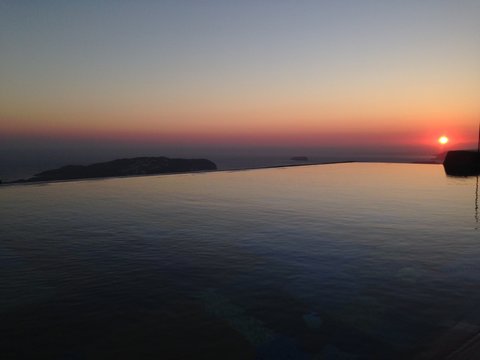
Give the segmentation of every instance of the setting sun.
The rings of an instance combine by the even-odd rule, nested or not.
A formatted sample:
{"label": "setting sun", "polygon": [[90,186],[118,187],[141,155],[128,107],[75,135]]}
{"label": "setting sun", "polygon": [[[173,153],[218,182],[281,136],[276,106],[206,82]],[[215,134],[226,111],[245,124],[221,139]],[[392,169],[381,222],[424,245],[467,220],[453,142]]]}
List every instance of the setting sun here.
{"label": "setting sun", "polygon": [[444,136],[441,136],[438,140],[439,143],[443,145],[448,143],[449,141],[448,137]]}

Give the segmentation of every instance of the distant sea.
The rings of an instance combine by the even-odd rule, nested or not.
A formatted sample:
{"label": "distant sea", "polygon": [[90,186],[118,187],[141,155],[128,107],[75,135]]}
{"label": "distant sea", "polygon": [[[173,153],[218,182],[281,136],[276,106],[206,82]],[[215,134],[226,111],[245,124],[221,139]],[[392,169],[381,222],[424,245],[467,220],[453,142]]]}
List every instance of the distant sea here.
{"label": "distant sea", "polygon": [[293,153],[292,156],[272,155],[226,155],[194,154],[182,155],[155,153],[127,155],[129,154],[107,155],[104,154],[95,156],[91,154],[87,157],[80,154],[51,154],[48,156],[38,156],[24,155],[16,157],[0,157],[0,179],[4,181],[9,181],[27,178],[31,177],[36,174],[43,171],[67,165],[86,165],[97,162],[109,161],[113,159],[141,156],[162,156],[184,158],[206,158],[215,162],[219,170],[238,170],[290,165],[356,161],[365,162],[380,162],[403,163],[428,162],[434,159],[433,155],[389,155],[367,156],[354,154],[350,155],[338,155],[332,154],[307,156],[309,161],[300,161],[290,160],[294,156],[302,156],[305,154],[299,153],[300,154]]}

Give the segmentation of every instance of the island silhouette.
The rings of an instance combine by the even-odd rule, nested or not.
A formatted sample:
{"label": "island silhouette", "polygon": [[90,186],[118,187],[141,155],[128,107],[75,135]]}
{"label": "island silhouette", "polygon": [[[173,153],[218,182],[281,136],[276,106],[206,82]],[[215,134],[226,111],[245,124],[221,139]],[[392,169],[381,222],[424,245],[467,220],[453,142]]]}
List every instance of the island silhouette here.
{"label": "island silhouette", "polygon": [[68,165],[58,168],[44,171],[37,174],[30,178],[13,181],[14,183],[23,182],[30,182],[83,179],[112,177],[142,175],[149,175],[175,173],[180,173],[217,170],[216,164],[208,159],[196,159],[168,158],[163,157],[139,157],[118,159],[106,162],[96,163],[88,165]]}

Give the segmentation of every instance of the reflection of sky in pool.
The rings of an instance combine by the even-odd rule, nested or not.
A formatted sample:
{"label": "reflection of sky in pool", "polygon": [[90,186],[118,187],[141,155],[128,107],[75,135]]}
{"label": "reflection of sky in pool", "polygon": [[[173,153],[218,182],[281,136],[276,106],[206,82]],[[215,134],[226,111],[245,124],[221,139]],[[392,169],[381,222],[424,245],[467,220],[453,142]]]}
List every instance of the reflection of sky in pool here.
{"label": "reflection of sky in pool", "polygon": [[0,188],[0,219],[1,315],[2,358],[34,358],[40,356],[59,359],[188,358],[251,359],[333,359],[406,358],[425,351],[458,322],[474,332],[480,322],[478,281],[480,274],[480,239],[475,220],[475,178],[447,178],[440,166],[403,164],[341,164],[246,171],[97,180]]}

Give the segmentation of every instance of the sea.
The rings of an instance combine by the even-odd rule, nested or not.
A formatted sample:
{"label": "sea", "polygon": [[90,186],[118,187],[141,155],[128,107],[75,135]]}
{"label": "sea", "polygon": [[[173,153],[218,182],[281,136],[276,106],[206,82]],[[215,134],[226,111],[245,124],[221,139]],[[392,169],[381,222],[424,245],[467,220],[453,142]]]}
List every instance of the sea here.
{"label": "sea", "polygon": [[[193,155],[189,153],[168,153],[164,155],[170,158],[205,158],[214,162],[219,170],[236,170],[283,166],[357,161],[364,162],[384,162],[405,163],[418,162],[422,163],[429,162],[438,162],[437,157],[427,152],[413,153],[414,154],[397,152],[389,153],[359,153],[351,152],[343,155],[337,151],[308,154],[308,156],[301,152],[292,156],[283,154],[247,154],[224,152],[219,151],[214,153],[201,153]],[[30,151],[20,152],[6,151],[3,155],[0,151],[0,181],[9,182],[21,179],[27,179],[41,172],[61,167],[67,165],[88,165],[94,163],[109,161],[120,158],[131,158],[141,156],[159,156],[157,152],[130,151],[115,153],[111,151],[100,152],[82,151],[74,152],[70,151],[46,151],[42,150],[36,151]],[[302,161],[294,160],[294,156],[305,156],[306,160]]]}
{"label": "sea", "polygon": [[480,237],[478,207],[478,177],[448,177],[440,164],[347,163],[153,176],[147,176],[0,186],[0,359],[267,359],[441,359],[451,355],[480,332]]}

